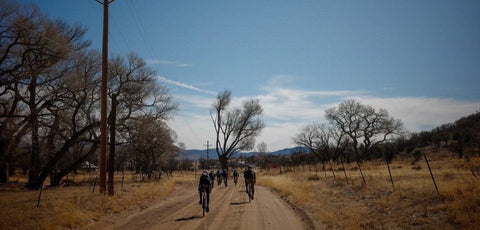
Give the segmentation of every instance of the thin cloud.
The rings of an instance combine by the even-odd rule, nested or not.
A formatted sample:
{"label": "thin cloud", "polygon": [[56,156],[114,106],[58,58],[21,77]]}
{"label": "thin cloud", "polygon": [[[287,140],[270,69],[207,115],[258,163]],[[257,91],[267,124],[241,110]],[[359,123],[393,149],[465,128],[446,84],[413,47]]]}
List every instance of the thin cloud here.
{"label": "thin cloud", "polygon": [[193,90],[198,92],[207,94],[212,95],[217,95],[217,92],[209,90],[201,89],[194,86],[190,85],[180,82],[172,80],[166,78],[161,76],[157,76],[157,79],[168,84],[169,84],[181,87],[182,88]]}
{"label": "thin cloud", "polygon": [[367,94],[363,91],[350,91],[346,90],[330,91],[311,91],[282,88],[273,88],[267,87],[263,89],[266,93],[257,96],[264,108],[265,116],[281,120],[307,120],[322,119],[324,115],[324,110],[332,106],[331,101],[338,101],[351,96]]}
{"label": "thin cloud", "polygon": [[[292,147],[291,138],[300,131],[301,127],[313,121],[326,123],[325,110],[337,106],[346,99],[354,99],[364,104],[370,105],[376,108],[385,108],[392,117],[402,120],[407,130],[417,132],[444,124],[453,122],[462,117],[474,113],[480,109],[480,101],[466,101],[451,99],[416,97],[381,97],[373,96],[371,92],[359,90],[355,91],[349,90],[338,90],[322,91],[294,89],[286,86],[278,87],[271,85],[261,88],[260,94],[237,97],[233,91],[231,107],[240,106],[242,101],[246,99],[258,98],[264,110],[263,117],[266,126],[256,142],[266,142],[269,151],[275,151],[283,148]],[[186,109],[173,123],[180,139],[186,143],[188,148],[202,148],[206,140],[214,141],[215,137],[209,112],[210,107],[216,98],[205,96],[183,94],[178,96]],[[176,85],[180,84],[185,88],[201,90],[195,87],[162,78],[162,79]],[[216,95],[216,92],[209,91],[209,95]]]}
{"label": "thin cloud", "polygon": [[453,122],[464,116],[475,113],[480,107],[480,101],[464,101],[451,99],[416,97],[406,97],[384,98],[365,96],[352,97],[352,98],[364,104],[368,104],[376,108],[383,108],[387,110],[390,115],[403,121],[406,128],[410,131],[414,131],[416,132],[424,130],[425,127],[434,127]]}
{"label": "thin cloud", "polygon": [[193,65],[194,64],[183,63],[175,61],[164,60],[154,59],[156,60],[150,59],[148,59],[146,60],[147,64],[158,65],[169,65],[183,68],[188,67],[192,67]]}
{"label": "thin cloud", "polygon": [[395,88],[391,87],[381,87],[380,89],[384,91],[391,91],[395,90]]}

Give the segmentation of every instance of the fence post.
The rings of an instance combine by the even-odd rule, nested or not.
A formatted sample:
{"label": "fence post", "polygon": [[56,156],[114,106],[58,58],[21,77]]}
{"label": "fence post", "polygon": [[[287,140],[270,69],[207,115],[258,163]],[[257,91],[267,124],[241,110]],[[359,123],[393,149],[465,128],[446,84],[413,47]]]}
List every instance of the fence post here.
{"label": "fence post", "polygon": [[38,198],[37,203],[37,208],[41,207],[40,206],[40,202],[43,189],[43,181],[42,184],[41,184]]}
{"label": "fence post", "polygon": [[392,176],[391,171],[388,160],[386,159],[385,158],[387,165],[387,166],[389,173],[390,178],[392,186],[392,189],[395,190],[394,187],[393,177]]}
{"label": "fence post", "polygon": [[124,171],[122,171],[122,180],[121,187],[121,191],[123,191],[124,179]]}
{"label": "fence post", "polygon": [[359,171],[360,173],[364,184],[366,185],[366,182],[365,177],[362,171],[359,161],[357,161],[357,165],[359,169]]}
{"label": "fence post", "polygon": [[424,154],[424,157],[426,161],[431,177],[438,195],[440,195],[435,179],[432,172],[431,168],[429,164],[429,162],[427,158],[426,154]]}
{"label": "fence post", "polygon": [[348,185],[348,178],[346,172],[345,166],[342,158],[340,157],[341,162],[345,177],[346,182]]}
{"label": "fence post", "polygon": [[92,193],[94,193],[96,184],[97,182],[98,177],[99,176],[95,177],[94,185],[93,186]]}

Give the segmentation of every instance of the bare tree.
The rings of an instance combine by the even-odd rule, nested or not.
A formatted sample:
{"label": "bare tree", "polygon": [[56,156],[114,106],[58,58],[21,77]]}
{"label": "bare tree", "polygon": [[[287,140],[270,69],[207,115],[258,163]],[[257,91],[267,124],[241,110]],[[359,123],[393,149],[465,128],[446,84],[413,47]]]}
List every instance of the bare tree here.
{"label": "bare tree", "polygon": [[[60,20],[51,20],[42,14],[35,5],[23,6],[12,1],[0,1],[0,172],[7,168],[5,161],[14,160],[21,144],[30,156],[30,163],[24,163],[25,167],[30,167],[28,188],[38,188],[50,173],[53,184],[58,184],[61,178],[77,167],[87,157],[95,152],[98,132],[99,81],[98,76],[100,66],[98,51],[86,51],[90,42],[83,40],[86,29],[80,25],[70,25]],[[127,123],[134,119],[145,117],[152,117],[161,121],[169,118],[177,107],[167,89],[156,83],[155,72],[148,68],[143,60],[136,55],[130,54],[125,62],[121,57],[114,58],[110,70],[110,96],[116,95],[119,102],[117,119],[111,118],[119,124],[120,140],[126,142],[128,135],[122,135],[130,130]],[[1,182],[7,178],[0,178]]]}
{"label": "bare tree", "polygon": [[[99,52],[95,51],[86,51],[85,53],[81,52],[73,58],[70,64],[70,70],[64,73],[59,84],[60,86],[59,92],[55,97],[57,101],[46,109],[52,114],[42,119],[42,130],[46,130],[49,134],[45,137],[47,141],[41,141],[47,148],[46,154],[48,156],[43,163],[44,165],[40,178],[43,182],[47,174],[51,173],[51,185],[58,185],[61,179],[73,170],[77,169],[85,160],[95,153],[98,145],[97,129],[99,125],[99,119],[95,113],[99,105],[99,98],[97,94],[100,86],[100,66],[99,62],[100,56]],[[60,172],[56,173],[57,168]]]}
{"label": "bare tree", "polygon": [[68,71],[68,66],[61,67],[73,52],[83,49],[90,44],[82,39],[86,29],[79,25],[71,26],[60,20],[52,21],[40,13],[37,7],[31,5],[24,7],[11,2],[1,1],[2,7],[0,11],[0,29],[2,56],[0,57],[2,81],[1,90],[6,102],[2,104],[7,106],[1,122],[13,122],[17,124],[1,131],[2,142],[9,144],[2,148],[1,158],[12,153],[20,141],[28,134],[28,138],[31,142],[31,164],[29,172],[29,187],[38,185],[41,169],[40,159],[41,149],[40,139],[43,131],[40,123],[49,112],[48,108],[54,106],[60,83],[64,72],[56,72],[59,68]]}
{"label": "bare tree", "polygon": [[145,61],[136,54],[129,54],[126,59],[120,56],[116,56],[109,61],[110,71],[109,96],[113,99],[114,93],[117,104],[117,112],[115,117],[108,117],[116,122],[118,134],[120,138],[119,142],[125,142],[124,134],[128,134],[130,127],[127,125],[129,120],[144,116],[148,117],[152,116],[159,120],[166,120],[170,118],[178,106],[173,100],[172,96],[169,94],[168,89],[157,83],[155,71],[147,67]]}
{"label": "bare tree", "polygon": [[253,149],[255,144],[255,139],[264,127],[264,122],[259,118],[262,114],[263,110],[258,100],[249,100],[243,101],[242,106],[239,108],[228,109],[231,99],[231,92],[227,90],[218,94],[217,98],[210,111],[210,115],[216,132],[216,151],[223,169],[228,170],[228,160],[240,151]]}
{"label": "bare tree", "polygon": [[267,145],[265,142],[262,142],[258,144],[257,147],[257,152],[260,154],[266,154],[268,152]]}
{"label": "bare tree", "polygon": [[294,143],[300,146],[306,147],[318,160],[322,162],[324,167],[326,162],[328,162],[330,166],[332,173],[335,179],[335,174],[333,166],[331,162],[332,157],[335,161],[339,144],[340,143],[335,142],[333,130],[325,124],[315,123],[311,123],[303,128],[301,132],[296,135],[293,139]]}
{"label": "bare tree", "polygon": [[361,170],[360,163],[364,158],[369,157],[370,150],[377,145],[386,141],[391,137],[401,132],[403,124],[400,120],[390,117],[385,109],[376,110],[372,107],[368,105],[364,105],[352,99],[343,102],[336,108],[331,108],[326,111],[326,118],[336,127],[351,140],[351,146],[356,156],[356,161],[360,171],[364,183],[366,183],[363,173]]}
{"label": "bare tree", "polygon": [[266,168],[266,160],[265,162],[266,155],[268,151],[267,144],[264,142],[262,142],[257,145],[257,161],[260,167],[262,168]]}
{"label": "bare tree", "polygon": [[153,174],[160,170],[162,166],[166,166],[170,159],[174,158],[177,154],[177,149],[174,145],[174,142],[172,138],[172,132],[165,124],[154,117],[146,117],[148,116],[129,121],[131,128],[129,133],[130,143],[131,143],[128,147],[130,151],[135,154],[135,161],[137,170],[147,175],[148,179],[152,179]]}

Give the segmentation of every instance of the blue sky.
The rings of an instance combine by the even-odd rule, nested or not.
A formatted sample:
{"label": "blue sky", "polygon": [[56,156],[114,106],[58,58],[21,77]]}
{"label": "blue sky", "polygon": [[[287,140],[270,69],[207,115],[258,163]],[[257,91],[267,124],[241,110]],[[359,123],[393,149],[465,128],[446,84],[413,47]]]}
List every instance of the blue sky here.
{"label": "blue sky", "polygon": [[[135,52],[148,61],[149,65],[157,71],[159,82],[168,87],[180,106],[175,118],[168,122],[188,149],[202,149],[207,140],[214,142],[213,126],[209,116],[209,109],[215,98],[216,93],[228,89],[232,91],[234,105],[239,105],[245,98],[258,98],[263,106],[266,126],[257,142],[265,142],[270,151],[293,146],[291,139],[303,125],[313,121],[324,122],[324,111],[349,98],[354,98],[365,104],[387,109],[393,117],[401,119],[409,131],[427,130],[480,110],[480,1],[379,1],[200,1],[116,0],[110,6],[110,54],[124,54]],[[91,39],[93,48],[101,48],[103,7],[93,0],[25,0],[21,3],[34,2],[51,17],[64,19],[72,23],[80,23],[90,28],[86,38]]]}

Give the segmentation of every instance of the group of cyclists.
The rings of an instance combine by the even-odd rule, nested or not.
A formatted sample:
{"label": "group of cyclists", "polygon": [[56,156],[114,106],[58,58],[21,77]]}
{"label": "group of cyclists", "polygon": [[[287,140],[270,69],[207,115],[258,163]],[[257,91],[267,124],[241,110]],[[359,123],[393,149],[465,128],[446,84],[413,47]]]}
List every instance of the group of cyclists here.
{"label": "group of cyclists", "polygon": [[[228,170],[218,170],[215,174],[213,170],[209,172],[205,170],[200,177],[198,189],[199,193],[199,204],[206,206],[203,211],[209,212],[210,194],[214,186],[215,177],[217,177],[218,186],[220,186],[223,179],[225,187],[229,186],[227,182],[228,176]],[[256,175],[251,166],[247,166],[249,167],[243,172],[245,181],[245,189],[247,194],[249,194],[250,199],[254,200],[254,185],[256,182]],[[239,173],[237,169],[234,169],[233,174],[234,182],[236,186],[238,182]],[[202,194],[204,191],[206,194],[206,203],[202,203]]]}

